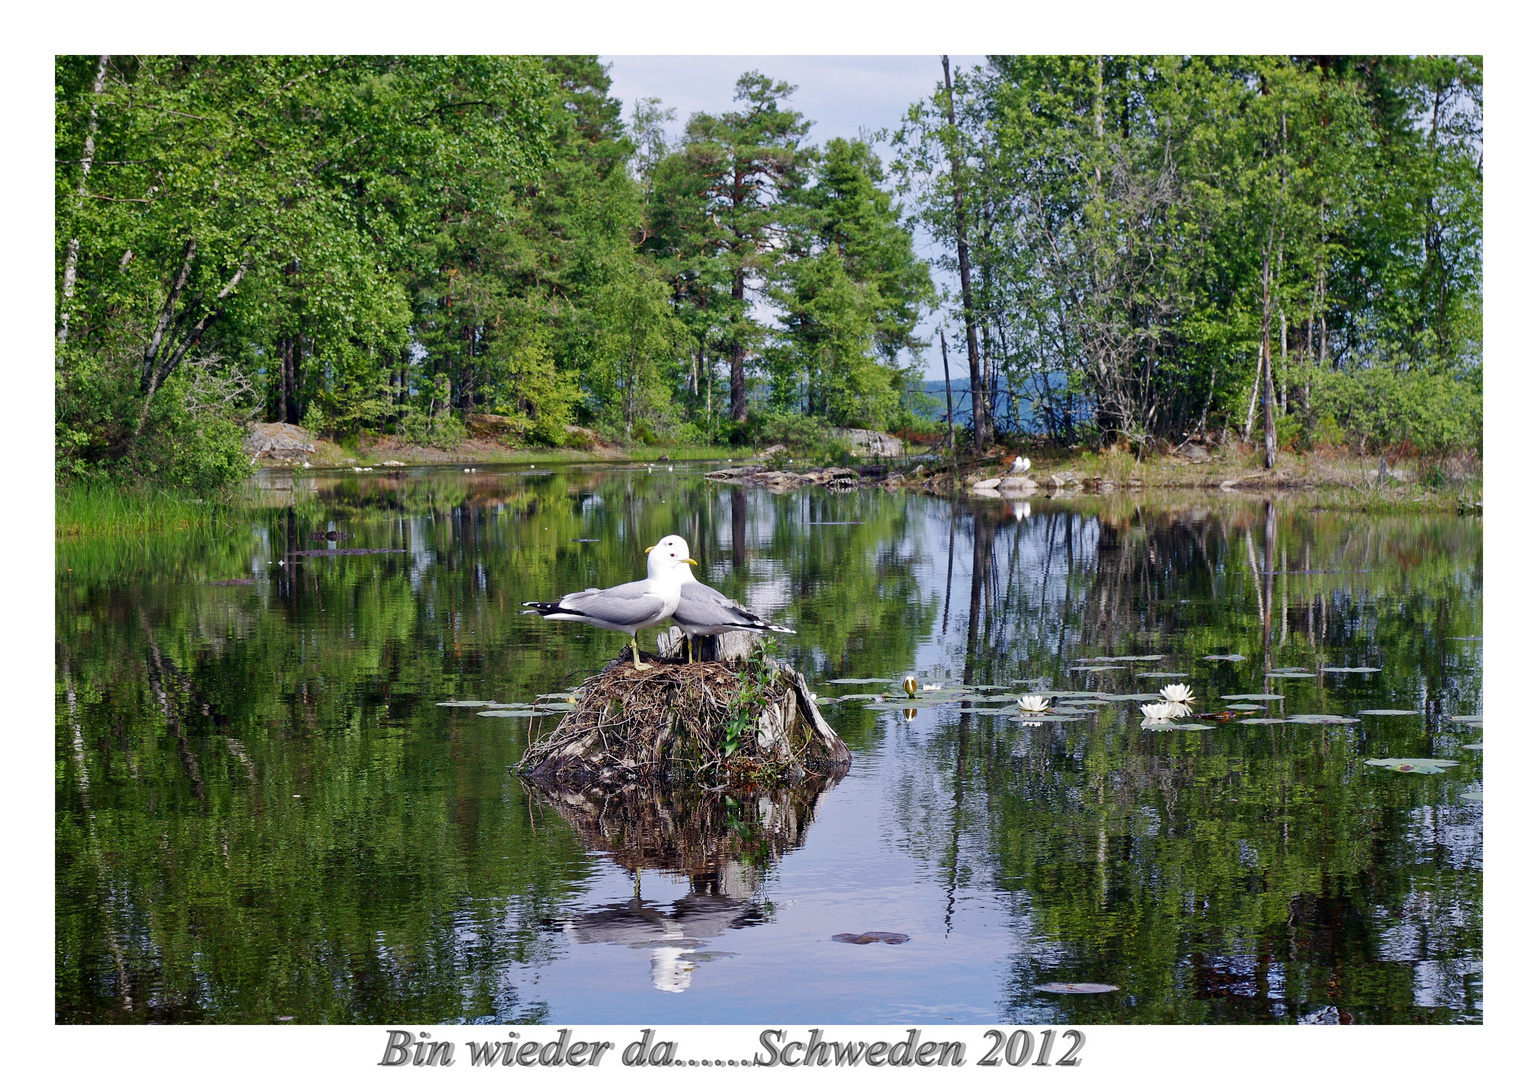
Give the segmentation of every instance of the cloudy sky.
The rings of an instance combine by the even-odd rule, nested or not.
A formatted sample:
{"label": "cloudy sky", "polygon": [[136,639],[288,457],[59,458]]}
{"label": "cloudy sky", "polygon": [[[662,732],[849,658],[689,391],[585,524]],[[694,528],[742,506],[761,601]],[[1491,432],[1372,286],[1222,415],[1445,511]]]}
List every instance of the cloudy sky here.
{"label": "cloudy sky", "polygon": [[[655,96],[678,113],[670,133],[677,138],[690,114],[701,111],[720,112],[732,108],[735,83],[740,75],[752,69],[798,87],[789,103],[814,123],[809,138],[820,143],[835,137],[855,137],[897,127],[909,105],[933,92],[943,76],[939,54],[888,56],[633,56],[601,55],[601,60],[610,66],[611,95],[624,102],[627,119],[635,100]],[[941,378],[941,363],[937,344],[925,356],[927,377]],[[983,56],[951,56],[952,71],[983,62]],[[937,323],[933,314],[918,328],[917,336],[932,340]],[[916,236],[915,247],[922,258],[931,255],[929,237]],[[953,354],[952,376],[958,371]]]}

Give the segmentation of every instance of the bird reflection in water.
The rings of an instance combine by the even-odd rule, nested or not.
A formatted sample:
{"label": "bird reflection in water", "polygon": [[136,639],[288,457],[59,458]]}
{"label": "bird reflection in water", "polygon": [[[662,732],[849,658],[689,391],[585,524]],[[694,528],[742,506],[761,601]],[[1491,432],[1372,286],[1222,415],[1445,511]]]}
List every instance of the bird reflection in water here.
{"label": "bird reflection in water", "polygon": [[[632,874],[635,892],[631,900],[572,912],[546,924],[578,944],[615,944],[651,951],[650,977],[656,989],[677,994],[689,988],[699,964],[736,955],[705,946],[728,931],[750,927],[770,920],[761,898],[764,871],[788,851],[801,845],[823,795],[837,780],[810,776],[803,784],[738,793],[634,786],[602,797],[533,789],[575,830],[590,849],[602,851]],[[665,907],[642,897],[642,871],[651,869],[689,880],[689,892]]]}

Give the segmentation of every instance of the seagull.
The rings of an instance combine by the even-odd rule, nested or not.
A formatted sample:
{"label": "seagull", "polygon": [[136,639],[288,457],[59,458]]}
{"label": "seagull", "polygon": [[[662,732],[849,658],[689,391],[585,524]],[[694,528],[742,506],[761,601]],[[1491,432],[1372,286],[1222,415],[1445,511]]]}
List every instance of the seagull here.
{"label": "seagull", "polygon": [[630,634],[635,669],[641,672],[654,666],[640,662],[636,635],[640,630],[660,624],[673,615],[680,602],[681,587],[689,577],[688,565],[698,565],[689,555],[688,543],[680,536],[669,534],[648,550],[647,578],[601,590],[594,588],[567,594],[555,602],[524,601],[523,606],[532,608],[548,620],[583,622],[599,628]]}
{"label": "seagull", "polygon": [[795,634],[795,630],[773,624],[746,609],[714,588],[697,581],[689,569],[685,566],[681,572],[683,581],[679,603],[672,615],[674,621],[685,633],[691,660],[695,652],[694,640],[699,637],[712,636],[732,631],[745,631],[757,634],[770,632]]}
{"label": "seagull", "polygon": [[1019,474],[1027,472],[1031,466],[1030,458],[1020,455],[1015,457],[1009,471],[1013,474]]}

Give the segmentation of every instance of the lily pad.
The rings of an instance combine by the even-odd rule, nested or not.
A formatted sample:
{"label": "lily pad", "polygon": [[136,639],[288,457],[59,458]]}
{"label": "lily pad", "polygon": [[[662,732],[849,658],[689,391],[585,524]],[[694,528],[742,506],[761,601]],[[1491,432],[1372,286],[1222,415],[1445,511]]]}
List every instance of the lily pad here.
{"label": "lily pad", "polygon": [[1259,701],[1284,700],[1284,696],[1279,694],[1259,693],[1257,694],[1229,694],[1221,696],[1223,700],[1248,701]]}
{"label": "lily pad", "polygon": [[1462,748],[1466,750],[1481,751],[1483,750],[1482,742],[1476,742],[1478,743],[1464,744]]}
{"label": "lily pad", "polygon": [[896,684],[897,680],[888,678],[841,678],[829,680],[829,684],[838,685],[869,684]]}
{"label": "lily pad", "polygon": [[1279,671],[1273,670],[1265,673],[1265,678],[1306,678],[1311,679],[1315,678],[1315,673],[1304,671]]}
{"label": "lily pad", "polygon": [[526,709],[496,709],[477,713],[478,716],[505,718],[530,718],[541,715],[551,715],[550,711],[546,710]]}
{"label": "lily pad", "polygon": [[1296,714],[1287,718],[1289,723],[1323,725],[1337,725],[1360,723],[1359,718],[1347,717],[1330,714]]}
{"label": "lily pad", "polygon": [[1163,700],[1162,694],[1147,693],[1135,694],[1106,695],[1103,700],[1107,702],[1141,702],[1159,701]]}
{"label": "lily pad", "polygon": [[1477,715],[1462,715],[1449,717],[1450,721],[1467,724],[1482,724],[1483,717],[1481,713]]}
{"label": "lily pad", "polygon": [[1002,715],[1008,713],[1019,712],[1016,710],[1006,708],[972,707],[965,707],[958,710],[958,712],[976,715]]}
{"label": "lily pad", "polygon": [[1420,715],[1420,710],[1396,709],[1368,709],[1364,710],[1358,710],[1359,715],[1364,716],[1418,715]]}
{"label": "lily pad", "polygon": [[910,940],[909,935],[894,932],[874,931],[868,931],[860,934],[844,933],[833,935],[832,940],[847,943],[863,945],[877,942],[896,945],[904,943]]}
{"label": "lily pad", "polygon": [[1386,768],[1396,772],[1426,774],[1438,774],[1448,767],[1456,766],[1458,762],[1445,759],[1388,758],[1386,759],[1366,759],[1365,764]]}
{"label": "lily pad", "polygon": [[1227,707],[1231,711],[1240,712],[1259,711],[1265,707],[1258,704],[1246,703],[1235,703]]}
{"label": "lily pad", "polygon": [[504,707],[496,701],[468,700],[460,701],[446,701],[435,703],[440,706],[445,707],[477,708],[498,707]]}
{"label": "lily pad", "polygon": [[1319,668],[1320,672],[1329,673],[1375,673],[1381,671],[1381,668],[1375,667],[1338,667],[1331,666]]}
{"label": "lily pad", "polygon": [[1088,666],[1078,666],[1067,669],[1069,672],[1086,673],[1102,672],[1106,671],[1121,670],[1120,665],[1090,665]]}
{"label": "lily pad", "polygon": [[1312,669],[1296,666],[1283,666],[1270,669],[1273,672],[1307,672]]}
{"label": "lily pad", "polygon": [[1086,658],[1092,662],[1144,662],[1161,660],[1165,657],[1162,653],[1154,655],[1134,655],[1100,656]]}
{"label": "lily pad", "polygon": [[1202,659],[1210,661],[1219,661],[1240,662],[1247,659],[1244,655],[1235,653],[1229,654],[1219,654],[1202,656]]}
{"label": "lily pad", "polygon": [[1285,718],[1277,717],[1249,717],[1238,720],[1239,723],[1245,725],[1267,725],[1282,724],[1286,722]]}
{"label": "lily pad", "polygon": [[1464,801],[1482,804],[1483,800],[1482,785],[1476,785],[1459,793],[1459,798]]}
{"label": "lily pad", "polygon": [[1158,678],[1173,679],[1186,678],[1190,677],[1188,672],[1166,672],[1148,671],[1137,673],[1139,678]]}
{"label": "lily pad", "polygon": [[1090,983],[1073,983],[1053,982],[1034,986],[1033,989],[1045,992],[1064,994],[1091,994],[1111,992],[1119,990],[1118,986],[1110,984]]}

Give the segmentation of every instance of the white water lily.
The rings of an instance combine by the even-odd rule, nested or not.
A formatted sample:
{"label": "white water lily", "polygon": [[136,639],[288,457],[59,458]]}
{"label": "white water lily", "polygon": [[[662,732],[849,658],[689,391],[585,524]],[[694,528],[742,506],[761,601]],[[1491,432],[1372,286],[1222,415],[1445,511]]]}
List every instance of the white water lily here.
{"label": "white water lily", "polygon": [[918,687],[918,683],[913,677],[909,676],[904,678],[902,685],[904,690],[910,698],[915,696]]}
{"label": "white water lily", "polygon": [[1033,713],[1045,712],[1049,706],[1048,697],[1037,695],[1023,695],[1018,700],[1018,705],[1022,711]]}
{"label": "white water lily", "polygon": [[1160,694],[1166,702],[1177,703],[1188,707],[1195,700],[1193,691],[1188,685],[1180,683],[1166,685],[1161,689]]}
{"label": "white water lily", "polygon": [[1140,707],[1144,719],[1145,726],[1152,723],[1166,723],[1172,721],[1178,714],[1174,703],[1163,701],[1143,704]]}

